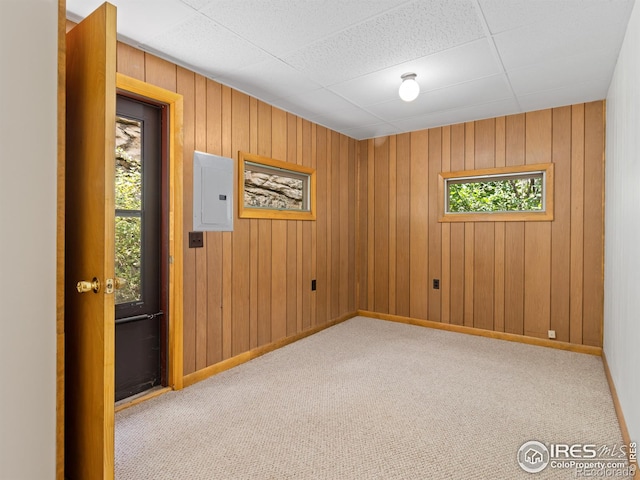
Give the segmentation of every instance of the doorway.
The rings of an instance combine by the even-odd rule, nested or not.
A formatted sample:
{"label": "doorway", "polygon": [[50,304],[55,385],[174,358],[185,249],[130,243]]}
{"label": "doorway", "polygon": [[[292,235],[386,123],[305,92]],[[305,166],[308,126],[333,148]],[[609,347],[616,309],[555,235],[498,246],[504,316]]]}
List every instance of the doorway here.
{"label": "doorway", "polygon": [[147,391],[155,387],[167,384],[166,371],[167,321],[167,256],[166,200],[164,181],[167,161],[163,154],[162,107],[117,94],[116,109],[115,195],[115,273],[119,283],[115,298],[115,402],[119,401]]}

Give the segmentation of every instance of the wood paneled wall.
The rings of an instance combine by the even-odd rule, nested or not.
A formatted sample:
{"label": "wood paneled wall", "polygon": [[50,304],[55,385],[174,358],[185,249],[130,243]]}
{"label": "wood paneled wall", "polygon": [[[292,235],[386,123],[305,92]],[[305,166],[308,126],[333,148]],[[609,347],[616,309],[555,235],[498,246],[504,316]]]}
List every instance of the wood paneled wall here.
{"label": "wood paneled wall", "polygon": [[[193,151],[197,150],[234,158],[241,150],[317,169],[317,221],[291,221],[234,218],[234,232],[206,232],[203,248],[184,250],[184,374],[189,374],[231,357],[323,324],[355,311],[356,167],[357,141],[278,109],[188,70],[126,45],[118,44],[117,72],[184,95],[184,207],[185,239],[192,227]],[[311,279],[317,279],[317,291],[311,292]]]}
{"label": "wood paneled wall", "polygon": [[[560,341],[602,347],[603,298],[604,101],[594,102],[431,129],[359,142],[358,175],[358,309],[544,338],[552,328]],[[555,217],[553,222],[519,222],[437,223],[437,172],[540,163],[555,162]],[[440,279],[440,290],[433,289],[432,279]]]}

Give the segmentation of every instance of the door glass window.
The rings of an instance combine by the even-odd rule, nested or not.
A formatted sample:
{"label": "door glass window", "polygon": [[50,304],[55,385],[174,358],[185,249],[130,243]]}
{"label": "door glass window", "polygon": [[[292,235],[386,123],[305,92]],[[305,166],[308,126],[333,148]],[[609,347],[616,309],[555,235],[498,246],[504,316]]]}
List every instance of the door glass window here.
{"label": "door glass window", "polygon": [[124,285],[116,291],[116,304],[139,302],[142,298],[142,213],[143,209],[142,182],[141,141],[142,121],[117,116],[116,123],[116,168],[115,177],[116,192],[115,201],[116,207],[115,240],[116,251],[115,258],[115,270],[116,276],[125,280]]}

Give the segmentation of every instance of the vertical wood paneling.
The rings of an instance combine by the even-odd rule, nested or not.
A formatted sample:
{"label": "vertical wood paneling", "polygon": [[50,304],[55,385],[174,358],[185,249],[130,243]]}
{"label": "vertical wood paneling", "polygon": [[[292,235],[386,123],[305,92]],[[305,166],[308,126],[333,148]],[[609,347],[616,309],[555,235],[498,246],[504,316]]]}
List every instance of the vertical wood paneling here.
{"label": "vertical wood paneling", "polygon": [[[195,283],[196,299],[196,371],[207,367],[208,311],[208,284],[207,280],[208,270],[207,249],[208,251],[208,235],[203,235],[203,248],[195,249],[196,275]],[[207,129],[207,101],[206,78],[200,75],[195,75],[195,150],[206,151]]]}
{"label": "vertical wood paneling", "polygon": [[[550,287],[551,265],[551,226],[549,222],[525,222],[525,253],[524,316],[524,331],[525,335],[547,338],[548,330],[550,326],[550,308],[551,296]],[[543,163],[551,161],[552,131],[551,110],[543,110],[526,114],[526,132],[525,159],[527,164]]]}
{"label": "vertical wood paneling", "polygon": [[367,241],[368,245],[367,268],[368,273],[367,280],[367,310],[374,310],[374,282],[376,273],[375,270],[375,211],[375,171],[374,140],[368,140],[366,157],[367,161],[367,183],[369,187],[367,191]]}
{"label": "vertical wood paneling", "polygon": [[[176,66],[169,62],[147,53],[145,53],[145,81],[152,84],[163,88],[170,91],[176,91],[177,81],[177,73]],[[193,129],[197,131],[197,127]]]}
{"label": "vertical wood paneling", "polygon": [[[438,221],[438,202],[437,195],[429,194],[428,211],[429,220],[428,225],[428,283],[427,287],[428,297],[428,311],[427,318],[432,321],[441,321],[441,289],[433,289],[433,279],[441,280],[442,256],[442,243],[441,225]],[[428,174],[429,192],[437,192],[438,186],[438,174],[442,168],[442,128],[429,129],[429,135]]]}
{"label": "vertical wood paneling", "polygon": [[[359,142],[358,189],[358,275],[360,308],[493,330],[545,338],[552,327],[560,341],[601,345],[603,269],[603,102],[496,118]],[[555,220],[551,222],[474,222],[441,224],[437,222],[437,176],[440,171],[456,171],[555,162]],[[435,278],[441,278],[441,291],[433,290],[430,281]]]}
{"label": "vertical wood paneling", "polygon": [[[206,246],[207,250],[207,283],[208,305],[207,340],[207,366],[222,361],[222,267],[223,253],[221,232],[207,232]],[[218,155],[222,155],[222,103],[221,96],[222,92],[221,85],[207,79],[207,152]]]}
{"label": "vertical wood paneling", "polygon": [[356,211],[357,217],[357,230],[356,234],[357,248],[357,269],[356,274],[358,309],[368,309],[368,277],[369,279],[368,264],[369,247],[368,240],[368,162],[367,156],[368,146],[366,141],[358,142],[357,177],[358,187],[357,191],[358,197],[358,207]]}
{"label": "vertical wood paneling", "polygon": [[272,241],[271,221],[260,219],[258,225],[258,240],[259,250],[257,270],[258,287],[258,304],[259,308],[257,329],[258,339],[258,346],[264,345],[271,342],[271,282],[269,281],[272,277],[272,263],[271,259]]}
{"label": "vertical wood paneling", "polygon": [[525,253],[524,266],[525,270],[524,297],[524,335],[547,338],[547,332],[550,326],[550,288],[549,284],[550,276],[550,227],[548,223],[536,225],[531,222],[525,224]]}
{"label": "vertical wood paneling", "polygon": [[[451,267],[451,223],[444,223],[441,229],[441,243],[442,247],[441,270],[441,322],[446,323],[450,323],[450,311]],[[451,171],[450,167],[451,153],[451,126],[445,126],[442,131],[442,172],[446,172]]]}
{"label": "vertical wood paneling", "polygon": [[584,292],[583,288],[584,230],[584,178],[585,174],[584,157],[585,131],[584,117],[585,109],[584,104],[572,105],[571,178],[571,242],[570,315],[570,341],[574,343],[582,343],[583,339],[583,300]]}
{"label": "vertical wood paneling", "polygon": [[397,188],[396,211],[396,297],[396,315],[410,316],[410,189],[405,187],[410,186],[411,170],[410,160],[411,156],[411,141],[410,134],[402,134],[397,136],[396,145],[396,183],[402,188]]}
{"label": "vertical wood paneling", "polygon": [[286,333],[287,305],[286,301],[287,251],[287,221],[283,220],[272,220],[272,235],[271,256],[272,260],[271,293],[271,340],[276,341],[285,337]]}
{"label": "vertical wood paneling", "polygon": [[[311,283],[314,278],[316,253],[315,248],[315,236],[312,230],[315,226],[315,222],[300,222],[302,225],[302,242],[299,246],[298,257],[302,267],[302,278],[299,292],[301,293],[300,299],[302,303],[301,317],[298,324],[298,330],[301,331],[309,328],[315,323],[310,314],[314,308],[311,298],[315,299],[315,292],[311,292]],[[306,121],[302,121],[302,128],[298,128],[298,134],[301,135],[302,157],[303,164],[310,167],[315,168],[312,164],[312,155],[315,154],[315,143],[312,143],[313,134],[310,123]]]}
{"label": "vertical wood paneling", "polygon": [[[249,247],[250,231],[250,220],[236,218],[234,222],[234,230],[232,240],[232,286],[233,290],[232,301],[232,333],[231,337],[232,355],[236,355],[249,350],[250,345],[249,292],[249,265],[250,251]],[[249,150],[250,102],[248,96],[236,91],[232,91],[231,116],[231,148],[233,152]]]}
{"label": "vertical wood paneling", "polygon": [[208,306],[207,345],[207,365],[213,364],[222,360],[222,254],[222,235],[217,232],[208,232],[214,234],[209,236],[207,243],[207,265],[209,273],[208,280],[209,289]]}
{"label": "vertical wood paneling", "polygon": [[551,317],[550,328],[556,332],[556,338],[561,341],[569,341],[569,333],[570,271],[570,255],[571,179],[571,106],[553,109],[553,148],[552,152],[554,167],[555,188],[554,195],[554,216],[555,220],[552,224],[551,293]]}
{"label": "vertical wood paneling", "polygon": [[[508,222],[505,226],[505,305],[504,309],[505,321],[505,331],[509,333],[524,334],[524,222]],[[520,114],[506,117],[506,129],[505,162],[507,166],[518,165],[525,165],[525,114]]]}
{"label": "vertical wood paneling", "polygon": [[[250,321],[250,348],[256,348],[258,345],[258,318],[259,314],[258,291],[258,276],[257,276],[259,257],[259,219],[250,219],[250,256],[249,260],[250,264],[250,303],[249,307]],[[250,97],[250,124],[249,128],[250,146],[251,151],[258,151],[258,100]]]}
{"label": "vertical wood paneling", "polygon": [[506,224],[505,234],[505,332],[519,334],[524,334],[524,226],[520,221]]}
{"label": "vertical wood paneling", "polygon": [[349,221],[348,239],[349,243],[349,249],[348,256],[349,260],[348,271],[348,300],[347,312],[351,312],[356,310],[356,286],[357,282],[356,273],[356,257],[357,253],[356,242],[357,214],[356,216],[357,206],[357,191],[355,187],[357,183],[356,167],[357,155],[357,142],[350,138],[349,145],[348,163],[348,187],[349,195],[348,199]]}
{"label": "vertical wood paneling", "polygon": [[397,282],[396,278],[397,256],[397,237],[396,233],[397,199],[397,178],[396,174],[397,170],[396,166],[397,148],[397,136],[395,135],[389,137],[389,161],[388,180],[389,184],[388,203],[388,216],[389,220],[388,225],[389,232],[388,243],[389,247],[388,268],[389,279],[388,286],[388,302],[389,306],[388,311],[392,314],[396,314],[396,294]]}
{"label": "vertical wood paneling", "polygon": [[[193,209],[193,202],[191,197],[193,190],[193,156],[195,137],[195,74],[178,66],[177,73],[177,92],[183,96],[183,189],[184,229],[183,233],[184,238],[188,238],[188,233],[192,227]],[[196,368],[196,297],[194,288],[196,271],[195,257],[195,249],[185,248],[183,259],[184,296],[183,317],[183,339],[185,347],[183,351],[183,368],[185,375],[194,372]]]}
{"label": "vertical wood paneling", "polygon": [[494,330],[494,295],[493,297],[494,283],[495,245],[494,224],[481,222],[475,226],[474,241],[474,327],[491,330]]}
{"label": "vertical wood paneling", "polygon": [[327,154],[326,167],[326,181],[325,185],[326,211],[326,283],[324,287],[326,292],[325,303],[326,301],[325,310],[326,314],[323,318],[319,319],[319,324],[324,324],[332,315],[334,297],[333,284],[333,238],[332,234],[333,228],[333,200],[332,196],[333,186],[333,167],[332,132],[328,130],[326,134],[326,150]]}
{"label": "vertical wood paneling", "polygon": [[118,42],[117,49],[117,72],[142,81],[145,81],[145,55],[142,51],[121,42]]}
{"label": "vertical wood paneling", "polygon": [[388,213],[389,197],[389,142],[387,137],[381,137],[374,140],[374,167],[375,175],[374,190],[375,194],[374,209],[375,220],[374,241],[374,269],[375,273],[374,290],[374,308],[376,312],[389,313],[389,217]]}
{"label": "vertical wood paneling", "polygon": [[258,278],[259,248],[259,219],[251,219],[250,224],[250,256],[249,260],[250,278],[250,283],[249,287],[250,295],[249,305],[250,323],[250,348],[256,348],[259,344],[259,338],[258,329],[260,310],[260,305],[258,301]]}
{"label": "vertical wood paneling", "polygon": [[331,199],[332,205],[331,212],[331,234],[330,238],[331,252],[331,284],[330,309],[331,315],[328,319],[338,317],[340,309],[340,273],[341,269],[340,258],[340,236],[341,224],[340,219],[343,208],[340,204],[340,194],[341,176],[340,159],[341,145],[340,136],[335,132],[331,132],[331,179],[330,183],[331,187]]}
{"label": "vertical wood paneling", "polygon": [[602,324],[604,304],[604,293],[603,288],[604,268],[602,259],[604,250],[604,199],[603,195],[604,187],[604,106],[602,101],[586,103],[585,107],[584,188],[585,192],[584,203],[584,292],[583,315],[583,343],[595,346],[602,346]]}
{"label": "vertical wood paneling", "polygon": [[349,278],[348,272],[349,268],[349,194],[350,187],[349,180],[349,139],[345,136],[339,136],[340,151],[339,158],[340,166],[339,170],[340,176],[339,203],[341,207],[339,214],[340,225],[339,232],[339,307],[338,312],[334,314],[334,318],[339,316],[348,311],[349,296],[349,288],[348,284]]}
{"label": "vertical wood paneling", "polygon": [[[291,221],[286,223],[287,235],[286,286],[286,336],[295,334],[298,330],[297,320],[298,308],[298,286],[301,282],[302,278],[298,276],[298,265],[303,266],[298,260],[298,228],[301,223],[300,221]],[[298,156],[298,134],[297,129],[298,125],[297,118],[290,114],[286,114],[286,119],[287,161],[291,163],[297,164]]]}
{"label": "vertical wood paneling", "polygon": [[[464,326],[473,326],[474,320],[474,294],[475,274],[474,270],[475,260],[474,255],[475,223],[465,223],[464,254]],[[472,121],[465,124],[465,135],[464,140],[465,144],[464,153],[464,169],[471,170],[475,168],[475,161],[474,157],[475,153],[475,125]]]}
{"label": "vertical wood paneling", "polygon": [[317,127],[316,147],[317,163],[316,173],[317,179],[317,218],[316,222],[317,238],[316,256],[317,266],[316,276],[317,282],[317,289],[315,293],[316,299],[316,323],[321,324],[325,322],[327,317],[327,299],[328,295],[327,286],[327,201],[327,192],[326,188],[327,182],[327,129],[323,127]]}
{"label": "vertical wood paneling", "polygon": [[[451,257],[450,304],[450,323],[460,325],[464,325],[465,271],[465,250],[464,246],[465,240],[465,225],[462,223],[455,223],[450,226],[451,236],[450,253]],[[451,126],[450,167],[451,171],[459,171],[464,170],[465,166],[464,149],[465,144],[464,139],[465,133],[464,124],[459,124]]]}
{"label": "vertical wood paneling", "polygon": [[[222,337],[223,359],[231,358],[232,353],[232,316],[233,312],[232,291],[232,269],[233,247],[233,232],[223,232],[223,247],[222,282],[223,286],[222,291],[222,312],[223,326]],[[232,136],[231,132],[232,118],[232,89],[223,85],[221,90],[222,106],[221,139],[222,155],[237,159],[237,154],[232,153]],[[234,172],[234,186],[237,181],[237,167]]]}
{"label": "vertical wood paneling", "polygon": [[428,296],[429,292],[428,277],[428,213],[428,158],[429,138],[427,129],[411,133],[410,166],[411,170],[410,183],[410,254],[411,258],[410,267],[410,316],[419,319],[427,319],[428,313]]}
{"label": "vertical wood paneling", "polygon": [[[504,331],[504,294],[505,282],[504,278],[505,266],[505,222],[495,222],[495,245],[494,286],[494,329],[497,331]],[[502,167],[506,166],[506,121],[505,117],[500,117],[495,119],[495,167]]]}
{"label": "vertical wood paneling", "polygon": [[[288,248],[287,237],[287,220],[272,220],[272,248],[271,252],[272,260],[272,301],[271,305],[272,311],[271,323],[272,327],[272,342],[286,337],[287,323],[287,252]],[[271,155],[275,158],[282,161],[287,161],[287,132],[286,113],[274,107],[271,111],[272,126],[271,130],[272,136],[272,142]]]}
{"label": "vertical wood paneling", "polygon": [[[475,225],[474,232],[474,320],[474,326],[478,328],[494,330],[494,277],[495,255],[495,227],[493,222],[480,222]],[[474,162],[475,168],[493,168],[495,164],[495,118],[476,122],[475,135]]]}
{"label": "vertical wood paneling", "polygon": [[[257,281],[257,346],[268,344],[272,341],[272,296],[273,285],[271,281],[272,277],[272,220],[258,219],[257,247],[258,251],[256,283]],[[271,107],[263,102],[256,102],[256,114],[257,138],[256,147],[259,155],[271,157],[272,151],[272,124]]]}

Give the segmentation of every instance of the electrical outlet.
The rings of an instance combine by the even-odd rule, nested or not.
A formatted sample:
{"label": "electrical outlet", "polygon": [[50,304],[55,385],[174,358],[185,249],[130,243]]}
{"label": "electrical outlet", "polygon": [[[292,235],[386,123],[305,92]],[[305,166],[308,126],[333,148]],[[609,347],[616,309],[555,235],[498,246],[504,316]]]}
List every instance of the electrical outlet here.
{"label": "electrical outlet", "polygon": [[433,289],[439,289],[440,287],[440,280],[438,279],[433,279]]}
{"label": "electrical outlet", "polygon": [[311,290],[314,291],[315,291],[317,287],[316,285],[316,281],[314,278],[311,282]]}
{"label": "electrical outlet", "polygon": [[551,339],[556,339],[556,331],[554,330],[548,330],[548,338]]}
{"label": "electrical outlet", "polygon": [[203,246],[203,232],[197,231],[199,232],[189,232],[189,248],[202,248]]}

